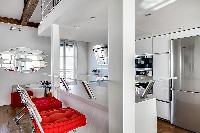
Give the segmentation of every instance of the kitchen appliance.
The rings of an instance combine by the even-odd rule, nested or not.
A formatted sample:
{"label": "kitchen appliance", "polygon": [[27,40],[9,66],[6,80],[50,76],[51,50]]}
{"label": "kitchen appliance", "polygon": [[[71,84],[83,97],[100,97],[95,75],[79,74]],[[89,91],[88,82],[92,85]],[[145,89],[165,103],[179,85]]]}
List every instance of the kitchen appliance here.
{"label": "kitchen appliance", "polygon": [[[145,92],[146,95],[153,94],[153,90],[152,87],[148,87],[148,85],[152,82],[153,78],[153,56],[151,55],[138,55],[137,57],[136,55],[135,61],[135,65],[136,75],[135,80],[136,92],[138,92],[138,94],[141,94],[141,97],[144,92]],[[147,89],[147,88],[151,88],[152,89]]]}
{"label": "kitchen appliance", "polygon": [[173,77],[177,77],[177,79],[172,80],[171,85],[172,96],[171,107],[171,123],[175,125],[194,132],[200,132],[200,39],[199,35],[194,37],[189,37],[180,39],[176,39],[171,41],[171,76]]}
{"label": "kitchen appliance", "polygon": [[136,77],[139,76],[145,76],[152,77],[153,63],[153,56],[151,55],[143,55],[139,56],[136,56],[135,61],[135,66],[136,70],[135,68],[136,72]]}
{"label": "kitchen appliance", "polygon": [[135,67],[138,68],[152,68],[153,66],[153,56],[151,55],[142,55],[140,56],[136,56],[135,63]]}

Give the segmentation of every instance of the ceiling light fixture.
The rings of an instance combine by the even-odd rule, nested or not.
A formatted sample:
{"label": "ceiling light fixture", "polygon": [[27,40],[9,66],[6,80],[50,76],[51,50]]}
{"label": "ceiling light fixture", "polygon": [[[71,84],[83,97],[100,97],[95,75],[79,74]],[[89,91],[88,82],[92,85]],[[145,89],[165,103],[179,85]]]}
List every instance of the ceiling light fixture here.
{"label": "ceiling light fixture", "polygon": [[21,31],[21,28],[13,26],[11,26],[10,29],[11,31],[16,30]]}
{"label": "ceiling light fixture", "polygon": [[95,17],[90,17],[90,19],[94,19],[93,20],[97,18]]}
{"label": "ceiling light fixture", "polygon": [[154,11],[158,10],[171,4],[177,1],[175,0],[169,0],[167,1],[162,3],[152,9]]}

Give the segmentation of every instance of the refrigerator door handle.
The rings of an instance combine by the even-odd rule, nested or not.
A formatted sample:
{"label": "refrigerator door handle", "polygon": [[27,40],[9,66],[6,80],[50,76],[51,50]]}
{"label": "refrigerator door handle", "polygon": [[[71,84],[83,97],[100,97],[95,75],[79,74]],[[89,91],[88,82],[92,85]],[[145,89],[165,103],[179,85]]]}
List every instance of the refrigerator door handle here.
{"label": "refrigerator door handle", "polygon": [[170,79],[169,82],[169,86],[170,90],[173,90],[174,86],[174,79]]}

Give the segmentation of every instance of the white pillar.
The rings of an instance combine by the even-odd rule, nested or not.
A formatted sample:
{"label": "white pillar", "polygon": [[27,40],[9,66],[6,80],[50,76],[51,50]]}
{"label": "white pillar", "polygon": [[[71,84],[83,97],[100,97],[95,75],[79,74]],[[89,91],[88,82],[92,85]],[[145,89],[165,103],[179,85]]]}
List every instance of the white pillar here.
{"label": "white pillar", "polygon": [[52,23],[51,30],[51,80],[52,88],[52,92],[55,97],[57,97],[57,89],[61,88],[60,87],[60,75],[59,77],[60,73],[60,40],[59,29],[59,25],[53,24]]}
{"label": "white pillar", "polygon": [[123,133],[134,133],[135,131],[135,0],[123,0]]}
{"label": "white pillar", "polygon": [[108,88],[108,99],[109,111],[109,133],[135,133],[135,100],[134,81],[135,79],[134,66],[135,46],[134,48],[135,26],[134,28],[135,23],[134,19],[135,15],[134,4],[134,0],[109,0],[109,31],[109,78],[110,80]]}

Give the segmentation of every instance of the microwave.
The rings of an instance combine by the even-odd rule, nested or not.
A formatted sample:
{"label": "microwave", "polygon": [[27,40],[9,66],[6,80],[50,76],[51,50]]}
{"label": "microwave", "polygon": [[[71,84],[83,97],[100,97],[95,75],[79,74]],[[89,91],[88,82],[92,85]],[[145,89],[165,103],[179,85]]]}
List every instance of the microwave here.
{"label": "microwave", "polygon": [[135,67],[138,68],[153,68],[153,56],[151,55],[146,55],[142,56],[137,56],[135,59]]}

